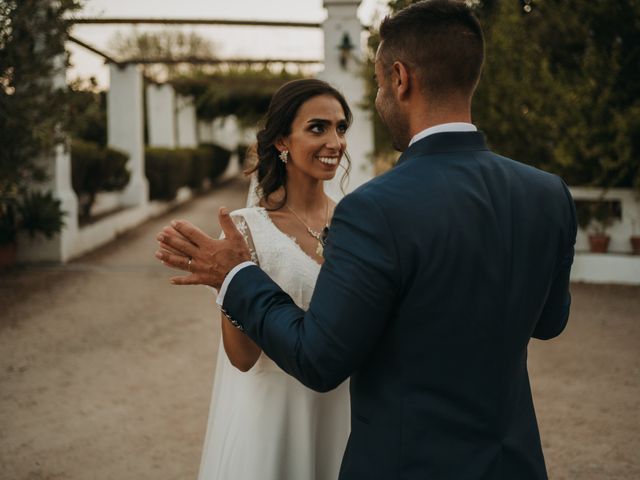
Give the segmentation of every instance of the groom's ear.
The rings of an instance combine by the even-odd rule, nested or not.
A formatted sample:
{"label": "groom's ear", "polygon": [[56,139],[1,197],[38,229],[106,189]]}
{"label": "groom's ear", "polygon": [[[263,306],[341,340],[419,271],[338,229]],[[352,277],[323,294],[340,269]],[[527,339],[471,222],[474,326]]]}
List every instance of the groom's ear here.
{"label": "groom's ear", "polygon": [[399,101],[406,100],[411,90],[411,76],[409,70],[405,64],[397,60],[392,66],[392,72],[391,79],[392,85],[396,93],[396,96]]}

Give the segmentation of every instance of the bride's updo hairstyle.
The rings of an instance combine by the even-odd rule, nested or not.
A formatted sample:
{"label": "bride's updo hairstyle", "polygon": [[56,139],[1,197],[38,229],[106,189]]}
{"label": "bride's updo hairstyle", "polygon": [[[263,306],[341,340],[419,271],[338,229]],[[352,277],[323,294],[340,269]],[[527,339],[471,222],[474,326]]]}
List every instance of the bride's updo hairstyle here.
{"label": "bride's updo hairstyle", "polygon": [[[329,95],[335,98],[342,106],[347,123],[350,127],[352,120],[352,113],[343,95],[329,84],[323,81],[315,79],[302,79],[290,81],[279,88],[272,98],[266,115],[263,121],[264,126],[257,134],[257,165],[245,173],[250,174],[257,171],[258,188],[264,199],[268,200],[270,195],[284,187],[284,197],[273,210],[276,210],[283,207],[287,200],[286,183],[287,174],[286,166],[279,158],[280,153],[275,145],[278,138],[287,137],[291,132],[291,127],[299,109],[307,100],[320,95]],[[345,152],[344,156],[347,162],[344,175],[341,180],[341,186],[347,178],[350,168],[350,160]]]}

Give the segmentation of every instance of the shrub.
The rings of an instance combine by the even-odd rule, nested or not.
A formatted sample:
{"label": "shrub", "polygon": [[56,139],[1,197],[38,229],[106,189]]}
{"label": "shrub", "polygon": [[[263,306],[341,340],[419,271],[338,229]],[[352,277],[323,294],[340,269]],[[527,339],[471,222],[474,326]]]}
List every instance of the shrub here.
{"label": "shrub", "polygon": [[238,160],[240,165],[244,168],[248,162],[252,160],[252,156],[255,152],[253,151],[254,147],[245,145],[243,144],[239,144],[236,151],[238,155]]}
{"label": "shrub", "polygon": [[206,144],[194,149],[175,149],[148,147],[145,152],[145,170],[149,182],[150,198],[154,200],[162,200],[169,201],[174,199],[179,188],[183,186],[188,186],[194,190],[200,190],[205,179],[214,180],[224,172],[229,164],[231,152],[222,147],[212,144]]}
{"label": "shrub", "polygon": [[194,190],[199,190],[202,188],[204,180],[209,178],[214,162],[213,154],[210,148],[204,147],[199,147],[190,151],[192,158],[190,177],[189,176],[188,186]]}
{"label": "shrub", "polygon": [[61,211],[61,203],[59,199],[54,198],[51,192],[44,193],[36,191],[27,193],[18,204],[18,214],[21,220],[21,228],[28,233],[31,238],[35,237],[39,233],[50,239],[55,234],[61,231],[64,225],[63,217],[66,213]]}
{"label": "shrub", "polygon": [[212,165],[209,174],[209,178],[213,181],[219,177],[228,167],[232,152],[216,144],[205,144],[200,147],[205,148],[211,152],[212,158]]}
{"label": "shrub", "polygon": [[80,218],[85,220],[90,217],[90,212],[97,193],[101,191],[115,191],[123,189],[129,182],[130,174],[126,167],[128,157],[125,153],[109,148],[102,148],[96,144],[79,140],[73,140],[71,149],[72,169],[72,182],[73,188],[78,196]]}
{"label": "shrub", "polygon": [[39,233],[49,239],[61,231],[64,225],[63,217],[67,214],[61,210],[61,201],[53,197],[51,192],[27,191],[19,196],[2,198],[0,205],[0,245],[15,244],[17,232],[23,230],[33,238]]}
{"label": "shrub", "polygon": [[92,77],[87,80],[83,80],[77,79],[70,83],[68,98],[69,120],[68,131],[73,138],[95,143],[102,147],[107,146],[107,95],[105,91],[97,91],[98,88],[96,78]]}
{"label": "shrub", "polygon": [[579,227],[583,230],[595,234],[604,235],[609,227],[618,219],[621,219],[621,205],[619,201],[611,201],[600,199],[596,200],[579,200],[575,202],[577,219]]}
{"label": "shrub", "polygon": [[188,184],[191,178],[192,165],[193,161],[190,149],[182,149],[154,148],[149,147],[145,151],[145,171],[149,184],[150,199],[155,200],[162,200],[169,201],[174,199],[179,188]]}

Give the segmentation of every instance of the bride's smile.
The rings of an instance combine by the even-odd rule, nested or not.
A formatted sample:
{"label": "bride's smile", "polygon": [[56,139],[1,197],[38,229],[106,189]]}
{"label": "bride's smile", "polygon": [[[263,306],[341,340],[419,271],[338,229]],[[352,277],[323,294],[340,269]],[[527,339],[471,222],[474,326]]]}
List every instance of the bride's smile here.
{"label": "bride's smile", "polygon": [[334,166],[334,165],[338,165],[340,157],[317,157],[319,161],[327,165]]}

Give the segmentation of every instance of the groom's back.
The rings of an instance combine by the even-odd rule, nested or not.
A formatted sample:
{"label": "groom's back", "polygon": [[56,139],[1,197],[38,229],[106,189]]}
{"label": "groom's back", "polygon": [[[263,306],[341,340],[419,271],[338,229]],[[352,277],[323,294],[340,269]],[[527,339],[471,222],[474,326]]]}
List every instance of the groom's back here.
{"label": "groom's back", "polygon": [[526,368],[527,345],[531,335],[548,338],[559,334],[566,321],[565,298],[555,299],[553,286],[573,243],[575,228],[571,199],[559,178],[494,154],[485,149],[480,133],[437,134],[413,145],[403,156],[402,164],[353,194],[370,197],[381,209],[393,234],[393,251],[402,273],[391,320],[365,367],[352,376],[353,431],[343,466],[343,478],[361,478],[378,471],[374,478],[485,479],[546,479],[546,475]]}

